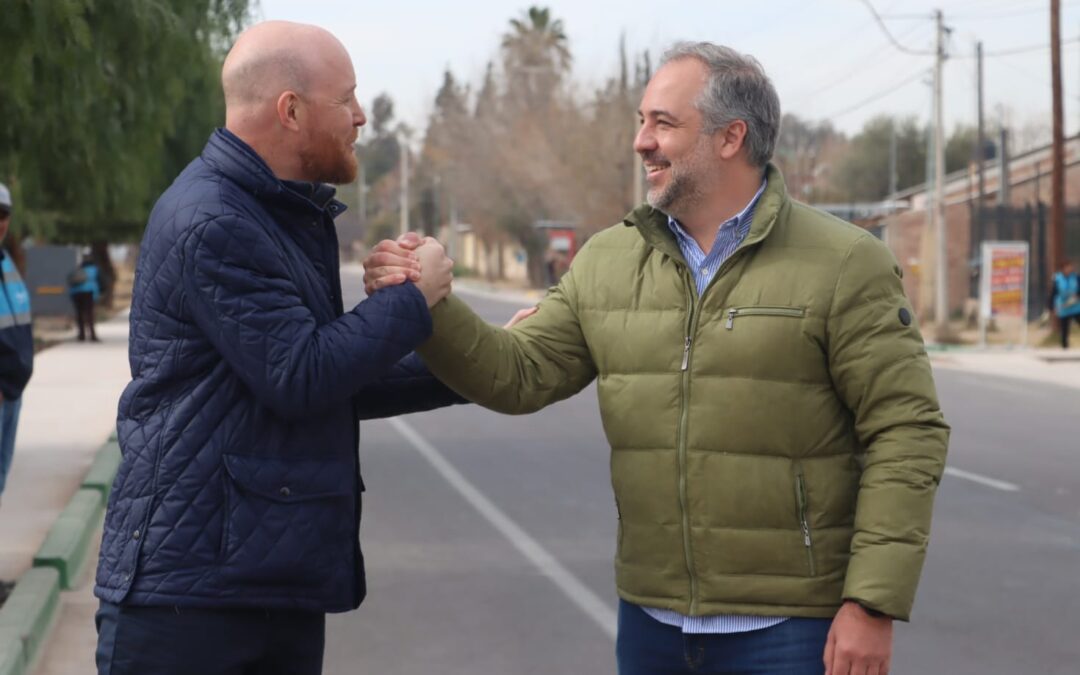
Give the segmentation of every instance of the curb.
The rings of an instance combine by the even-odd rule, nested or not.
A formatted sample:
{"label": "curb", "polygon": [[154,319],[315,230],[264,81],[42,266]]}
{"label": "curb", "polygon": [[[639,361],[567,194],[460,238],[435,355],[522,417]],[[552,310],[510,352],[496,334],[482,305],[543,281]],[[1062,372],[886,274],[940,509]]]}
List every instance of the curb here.
{"label": "curb", "polygon": [[50,529],[43,543],[33,559],[34,568],[53,567],[59,574],[60,586],[65,590],[72,590],[85,562],[90,542],[100,520],[104,506],[102,494],[99,490],[90,488],[81,488],[75,494]]}
{"label": "curb", "polygon": [[100,448],[80,487],[53,524],[33,561],[33,567],[20,577],[7,600],[0,609],[0,675],[27,675],[40,653],[59,610],[61,589],[71,590],[86,563],[91,540],[100,523],[104,508],[120,459],[120,452],[114,431],[107,443]]}
{"label": "curb", "polygon": [[30,671],[58,610],[60,589],[58,572],[51,568],[32,568],[22,575],[0,611],[0,675],[22,675]]}
{"label": "curb", "polygon": [[119,445],[114,436],[99,450],[90,468],[87,472],[82,482],[82,488],[98,490],[101,494],[103,502],[107,503],[112,487],[113,482],[121,460],[121,453]]}
{"label": "curb", "polygon": [[538,304],[547,293],[547,289],[529,289],[515,290],[503,289],[496,287],[455,281],[456,285],[454,291],[461,294],[512,304],[517,304],[528,307]]}

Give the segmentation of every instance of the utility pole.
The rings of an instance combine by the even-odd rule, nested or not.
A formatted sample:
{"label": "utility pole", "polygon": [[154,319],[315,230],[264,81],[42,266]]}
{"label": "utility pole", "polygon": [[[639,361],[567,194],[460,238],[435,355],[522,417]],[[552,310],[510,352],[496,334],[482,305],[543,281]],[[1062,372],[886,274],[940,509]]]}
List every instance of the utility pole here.
{"label": "utility pole", "polygon": [[[936,217],[934,189],[935,157],[935,134],[931,124],[926,127],[925,196],[926,204],[925,208],[927,224],[920,247],[920,259],[918,303],[921,320],[929,325],[934,299],[935,255]],[[931,97],[931,108],[929,118],[933,120],[936,101],[933,99],[934,81],[932,76],[923,82],[929,86]]]}
{"label": "utility pole", "polygon": [[[632,201],[633,208],[637,208],[644,200],[644,170],[642,158],[632,148],[633,158],[633,203]],[[634,128],[636,131],[638,120],[636,112],[634,115]]]}
{"label": "utility pole", "polygon": [[[1003,124],[1000,130],[999,145],[999,175],[998,206],[1004,207],[1008,207],[1011,201],[1010,190],[1010,164],[1008,130]],[[1000,239],[1006,236],[1003,232],[997,232],[997,237]]]}
{"label": "utility pole", "polygon": [[934,115],[935,187],[934,214],[936,242],[936,290],[935,314],[936,332],[939,340],[949,333],[948,321],[949,317],[948,297],[947,230],[945,219],[944,196],[944,176],[945,172],[944,153],[943,88],[943,68],[946,57],[945,50],[946,31],[941,10],[935,10],[936,30],[936,42],[934,76]]}
{"label": "utility pole", "polygon": [[1060,0],[1051,0],[1050,6],[1052,101],[1053,127],[1050,232],[1049,258],[1051,262],[1051,276],[1065,260],[1064,241],[1064,222],[1065,218],[1064,203],[1064,144],[1060,20]]}
{"label": "utility pole", "polygon": [[[976,45],[977,110],[977,135],[974,159],[977,163],[978,189],[978,198],[976,204],[976,212],[977,232],[979,239],[984,238],[983,213],[985,194],[985,169],[984,165],[986,144],[984,116],[984,99],[983,56],[982,42],[978,41]],[[974,254],[978,254],[978,248],[973,248]],[[976,246],[982,243],[976,241]]]}
{"label": "utility pole", "polygon": [[357,204],[358,218],[361,228],[366,228],[366,217],[367,213],[366,206],[366,194],[367,190],[366,181],[366,171],[360,143],[356,142],[356,148],[358,159],[357,190]]}
{"label": "utility pole", "polygon": [[409,201],[408,197],[409,187],[409,165],[408,132],[403,128],[399,130],[399,137],[401,180],[399,200],[400,218],[400,234],[404,234],[409,231]]}
{"label": "utility pole", "polygon": [[888,189],[889,199],[892,200],[897,192],[897,138],[896,119],[894,115],[891,119],[890,132],[889,165],[889,180]]}
{"label": "utility pole", "polygon": [[[632,149],[633,155],[633,163],[634,169],[632,178],[633,182],[632,190],[633,200],[633,207],[635,208],[645,201],[644,176],[644,168],[642,158]],[[651,63],[648,51],[646,51],[643,60],[643,71],[637,72],[644,75],[644,86],[646,86],[651,78]],[[633,113],[633,125],[631,128],[635,130],[635,138],[639,123],[637,112]]]}

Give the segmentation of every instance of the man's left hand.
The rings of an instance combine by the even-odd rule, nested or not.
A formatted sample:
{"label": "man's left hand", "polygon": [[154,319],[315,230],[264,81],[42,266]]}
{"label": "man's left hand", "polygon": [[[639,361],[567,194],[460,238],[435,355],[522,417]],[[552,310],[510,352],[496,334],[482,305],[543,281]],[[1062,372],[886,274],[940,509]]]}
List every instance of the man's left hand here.
{"label": "man's left hand", "polygon": [[826,675],[887,675],[890,670],[893,627],[893,619],[887,616],[873,617],[855,602],[846,600],[837,614],[828,633],[824,656]]}
{"label": "man's left hand", "polygon": [[511,319],[502,327],[506,330],[511,328],[522,320],[536,313],[539,307],[533,306],[534,307],[525,308],[517,311]]}

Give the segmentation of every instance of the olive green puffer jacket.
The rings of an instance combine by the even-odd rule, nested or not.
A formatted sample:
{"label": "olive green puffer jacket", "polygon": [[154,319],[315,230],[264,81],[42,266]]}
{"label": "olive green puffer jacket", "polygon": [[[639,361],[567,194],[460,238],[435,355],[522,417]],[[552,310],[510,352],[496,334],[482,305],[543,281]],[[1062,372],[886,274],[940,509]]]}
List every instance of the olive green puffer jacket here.
{"label": "olive green puffer jacket", "polygon": [[588,241],[559,285],[540,304],[538,313],[509,331],[487,325],[453,295],[433,309],[434,335],[419,351],[433,372],[462,395],[494,410],[515,414],[531,412],[576,393],[597,377],[603,426],[611,446],[611,476],[619,514],[616,573],[619,596],[631,602],[693,615],[732,614],[828,617],[848,598],[903,620],[909,617],[926,550],[935,491],[943,471],[949,430],[938,407],[930,366],[901,285],[900,270],[886,246],[865,231],[789,199],[779,172],[772,166],[748,236],[700,297],[663,214],[644,205]]}

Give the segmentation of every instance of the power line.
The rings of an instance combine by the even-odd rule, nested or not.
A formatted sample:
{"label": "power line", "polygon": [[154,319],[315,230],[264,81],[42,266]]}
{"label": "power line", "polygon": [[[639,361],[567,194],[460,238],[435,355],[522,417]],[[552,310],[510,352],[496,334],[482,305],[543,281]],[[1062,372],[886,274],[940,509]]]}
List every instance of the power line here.
{"label": "power line", "polygon": [[[1024,46],[1001,50],[984,52],[984,57],[1000,57],[1046,50],[1050,48],[1050,43]],[[1070,45],[1080,43],[1080,35],[1061,42],[1062,46]],[[968,55],[958,54],[951,57],[957,59],[970,59],[975,57]]]}
{"label": "power line", "polygon": [[[996,19],[1042,13],[1048,13],[1048,8],[1043,6],[1037,7],[1029,7],[1022,9],[1018,8],[1014,8],[1002,11],[996,11],[984,14],[982,13],[962,13],[958,15],[950,15],[951,20],[959,19],[970,21],[992,20]],[[1077,7],[1080,3],[1073,2],[1071,3],[1063,4],[1063,7]]]}
{"label": "power line", "polygon": [[[856,74],[868,68],[879,68],[883,62],[874,58],[881,52],[891,47],[888,43],[883,43],[859,59],[854,67],[846,70],[840,75],[835,76],[827,80],[825,84],[812,87],[812,94],[820,94],[848,81]],[[914,25],[899,35],[902,39],[924,27],[918,25]]]}
{"label": "power line", "polygon": [[889,30],[881,16],[874,7],[869,0],[862,0],[862,4],[871,12],[875,20],[881,29],[895,47],[902,52],[913,55],[935,55],[934,51],[926,51],[914,50],[904,46],[897,40]]}
{"label": "power line", "polygon": [[827,115],[824,119],[831,120],[845,115],[860,109],[895,92],[902,87],[926,75],[926,70],[919,70],[901,81],[871,96],[834,113]]}

